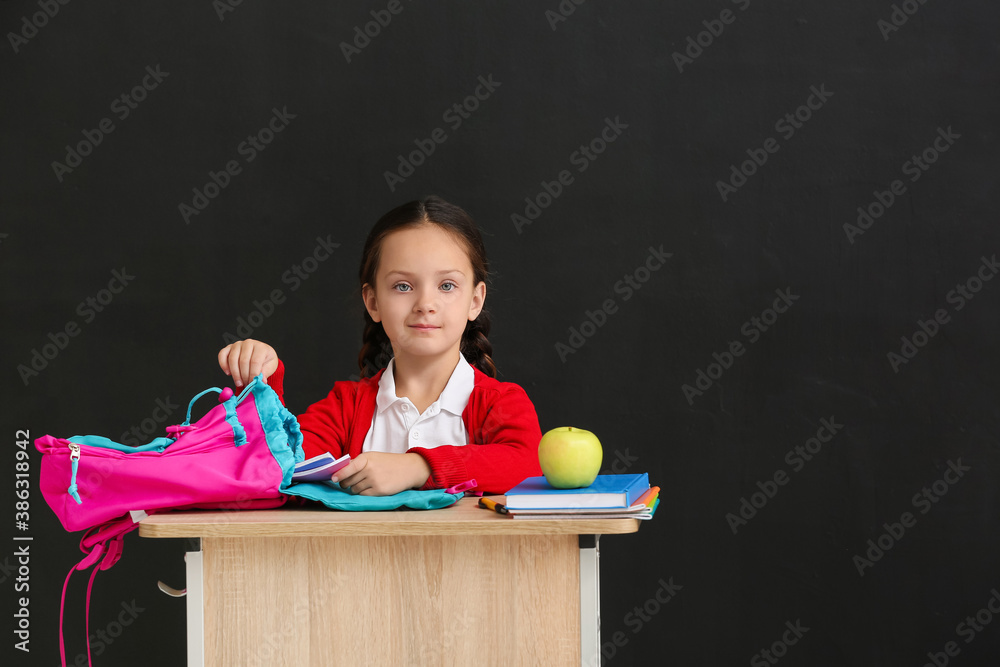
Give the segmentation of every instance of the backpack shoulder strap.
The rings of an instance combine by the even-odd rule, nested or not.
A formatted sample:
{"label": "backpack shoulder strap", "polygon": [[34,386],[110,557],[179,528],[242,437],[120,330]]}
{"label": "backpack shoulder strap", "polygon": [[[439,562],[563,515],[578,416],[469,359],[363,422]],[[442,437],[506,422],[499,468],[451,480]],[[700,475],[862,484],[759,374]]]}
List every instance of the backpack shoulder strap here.
{"label": "backpack shoulder strap", "polygon": [[64,634],[65,600],[70,578],[75,571],[84,570],[94,566],[87,586],[85,611],[86,639],[88,665],[91,665],[89,634],[89,609],[93,583],[98,571],[108,569],[118,562],[122,553],[124,536],[138,527],[138,523],[134,522],[131,515],[126,515],[89,529],[81,539],[80,548],[86,555],[80,562],[71,568],[64,582],[60,604],[59,641],[61,665],[66,667]]}

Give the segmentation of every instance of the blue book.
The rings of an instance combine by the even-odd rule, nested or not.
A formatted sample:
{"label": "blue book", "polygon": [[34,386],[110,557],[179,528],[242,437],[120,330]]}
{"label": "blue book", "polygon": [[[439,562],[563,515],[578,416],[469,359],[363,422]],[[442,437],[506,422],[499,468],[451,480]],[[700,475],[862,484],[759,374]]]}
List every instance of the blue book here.
{"label": "blue book", "polygon": [[648,473],[637,474],[599,475],[592,485],[583,488],[565,489],[558,489],[550,485],[544,476],[528,478],[507,492],[505,505],[509,509],[566,509],[589,508],[627,508],[649,488]]}

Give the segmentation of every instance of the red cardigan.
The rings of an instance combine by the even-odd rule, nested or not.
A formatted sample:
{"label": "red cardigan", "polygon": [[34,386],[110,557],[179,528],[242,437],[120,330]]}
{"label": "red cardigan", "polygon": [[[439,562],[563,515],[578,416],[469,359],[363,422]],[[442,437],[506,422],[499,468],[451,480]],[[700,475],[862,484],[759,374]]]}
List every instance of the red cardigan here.
{"label": "red cardigan", "polygon": [[[474,478],[477,482],[476,490],[489,494],[502,494],[528,477],[541,475],[537,447],[542,436],[535,408],[522,388],[517,384],[498,381],[474,367],[474,387],[461,417],[472,442],[466,445],[443,445],[433,448],[415,447],[407,450],[421,455],[431,468],[431,474],[422,489],[444,488]],[[311,405],[298,419],[303,436],[303,447],[306,459],[328,450],[336,458],[348,452],[353,458],[360,454],[375,413],[379,379],[384,372],[383,368],[375,376],[358,381],[337,381],[327,397]],[[278,367],[267,382],[283,400],[284,364],[279,361]]]}

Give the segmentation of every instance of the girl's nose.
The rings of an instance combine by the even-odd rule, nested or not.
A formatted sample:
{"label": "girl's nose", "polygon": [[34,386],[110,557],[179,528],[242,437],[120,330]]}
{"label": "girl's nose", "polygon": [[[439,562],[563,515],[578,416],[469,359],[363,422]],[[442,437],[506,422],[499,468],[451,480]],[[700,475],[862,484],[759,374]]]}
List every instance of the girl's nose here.
{"label": "girl's nose", "polygon": [[415,308],[422,312],[436,312],[436,295],[433,290],[429,292],[421,292],[418,296],[418,298],[415,303]]}

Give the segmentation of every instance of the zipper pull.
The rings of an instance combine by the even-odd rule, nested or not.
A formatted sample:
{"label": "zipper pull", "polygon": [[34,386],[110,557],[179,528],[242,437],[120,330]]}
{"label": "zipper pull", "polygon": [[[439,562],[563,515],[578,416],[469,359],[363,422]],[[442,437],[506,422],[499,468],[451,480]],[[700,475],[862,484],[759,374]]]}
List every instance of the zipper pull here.
{"label": "zipper pull", "polygon": [[83,503],[78,493],[76,480],[78,468],[78,464],[81,456],[81,448],[79,444],[70,442],[68,446],[70,450],[70,457],[72,469],[71,476],[71,483],[68,489],[68,492],[78,505]]}

